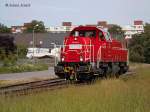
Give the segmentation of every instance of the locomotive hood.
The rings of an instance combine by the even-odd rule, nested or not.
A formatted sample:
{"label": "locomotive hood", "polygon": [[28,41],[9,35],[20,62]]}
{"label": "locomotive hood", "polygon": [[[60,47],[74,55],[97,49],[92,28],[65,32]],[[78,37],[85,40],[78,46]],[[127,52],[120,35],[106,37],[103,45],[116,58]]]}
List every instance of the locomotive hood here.
{"label": "locomotive hood", "polygon": [[90,44],[91,39],[87,37],[85,38],[86,37],[81,37],[77,36],[79,37],[67,37],[64,42],[65,42],[64,45],[75,44],[87,45]]}
{"label": "locomotive hood", "polygon": [[64,47],[61,55],[62,61],[69,62],[74,62],[87,61],[83,59],[85,59],[85,55],[88,55],[84,53],[87,53],[89,51],[89,47],[91,43],[91,39],[87,37],[86,38],[84,37],[78,37],[80,36],[76,37],[70,36],[71,37],[66,37],[64,41],[64,45],[65,45]]}

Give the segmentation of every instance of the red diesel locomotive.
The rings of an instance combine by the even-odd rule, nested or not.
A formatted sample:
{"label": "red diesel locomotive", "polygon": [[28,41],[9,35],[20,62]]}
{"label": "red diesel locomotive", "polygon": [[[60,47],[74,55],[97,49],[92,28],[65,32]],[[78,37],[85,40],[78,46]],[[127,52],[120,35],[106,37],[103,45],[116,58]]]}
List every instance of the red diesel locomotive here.
{"label": "red diesel locomotive", "polygon": [[60,61],[58,63],[54,68],[55,74],[61,78],[76,80],[90,80],[94,78],[96,76],[102,76],[106,77],[110,75],[111,74],[115,74],[117,77],[122,74],[128,71],[128,51],[127,49],[123,47],[122,43],[112,38],[111,37],[109,33],[100,28],[95,27],[81,26],[80,26],[73,29],[68,37],[65,37],[63,46],[61,49],[60,57]]}

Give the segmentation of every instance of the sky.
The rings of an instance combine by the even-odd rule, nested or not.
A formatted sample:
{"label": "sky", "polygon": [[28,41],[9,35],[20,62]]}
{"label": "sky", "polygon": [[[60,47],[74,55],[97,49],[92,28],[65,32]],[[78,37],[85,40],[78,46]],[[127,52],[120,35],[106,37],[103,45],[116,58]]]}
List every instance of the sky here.
{"label": "sky", "polygon": [[[150,22],[150,10],[149,3],[150,5],[150,0],[0,0],[0,23],[1,23],[8,26],[9,27],[13,25],[23,25],[23,23],[32,21],[33,20],[40,20],[44,22],[46,27],[53,26],[60,26],[63,21],[69,21],[73,23],[75,25],[96,24],[98,20],[99,21],[106,21],[111,24],[117,24],[122,26],[125,25],[133,24],[134,19],[135,20],[142,20],[146,22]],[[20,5],[23,4],[29,4],[28,7],[21,7]],[[19,6],[11,6],[13,4],[19,4]],[[8,4],[8,6],[5,5]]]}

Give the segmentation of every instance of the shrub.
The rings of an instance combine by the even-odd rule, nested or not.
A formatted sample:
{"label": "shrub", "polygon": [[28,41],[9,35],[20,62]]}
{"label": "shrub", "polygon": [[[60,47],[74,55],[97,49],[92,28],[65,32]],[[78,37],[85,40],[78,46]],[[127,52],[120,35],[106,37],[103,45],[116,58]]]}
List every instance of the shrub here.
{"label": "shrub", "polygon": [[11,66],[6,66],[0,67],[0,74],[7,73],[12,73],[27,72],[38,71],[47,70],[48,68],[49,67],[45,64],[25,64],[21,65],[17,65]]}
{"label": "shrub", "polygon": [[20,58],[25,58],[27,53],[27,47],[23,45],[18,45],[17,48],[16,53],[19,59]]}
{"label": "shrub", "polygon": [[3,61],[3,66],[12,66],[16,64],[17,60],[17,56],[13,54],[10,54],[4,58]]}
{"label": "shrub", "polygon": [[130,60],[134,62],[144,62],[144,51],[142,46],[140,45],[136,45],[131,48],[130,49]]}

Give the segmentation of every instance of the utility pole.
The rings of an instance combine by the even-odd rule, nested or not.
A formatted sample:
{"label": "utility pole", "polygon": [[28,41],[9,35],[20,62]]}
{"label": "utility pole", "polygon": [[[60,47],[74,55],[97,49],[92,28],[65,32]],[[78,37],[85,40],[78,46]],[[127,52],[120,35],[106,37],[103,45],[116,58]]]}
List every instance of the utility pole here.
{"label": "utility pole", "polygon": [[33,40],[33,57],[32,55],[33,59],[33,60],[35,64],[34,54],[35,50],[35,28],[39,26],[37,23],[33,28],[32,34],[33,32],[32,36],[33,34],[32,42]]}

